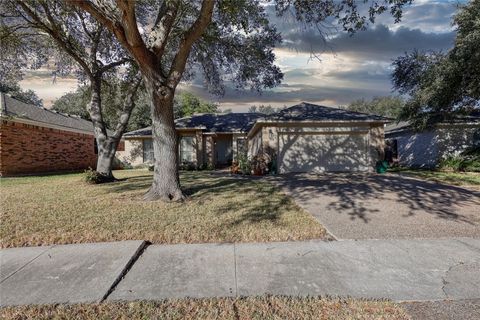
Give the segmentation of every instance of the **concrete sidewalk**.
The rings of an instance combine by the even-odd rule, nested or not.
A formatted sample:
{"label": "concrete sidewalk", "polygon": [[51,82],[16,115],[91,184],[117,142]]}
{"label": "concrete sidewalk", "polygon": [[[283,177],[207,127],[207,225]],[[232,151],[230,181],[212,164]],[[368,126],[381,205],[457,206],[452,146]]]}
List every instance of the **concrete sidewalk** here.
{"label": "concrete sidewalk", "polygon": [[92,244],[39,248],[9,249],[0,251],[1,259],[1,278],[0,289],[1,305],[40,303],[76,302],[154,299],[193,297],[237,296],[270,294],[291,295],[329,295],[368,298],[388,298],[396,301],[460,299],[480,299],[480,239],[458,238],[454,239],[336,241],[332,242],[317,241],[266,243],[166,245],[150,245],[142,252],[143,242],[122,242],[107,244]]}
{"label": "concrete sidewalk", "polygon": [[145,241],[125,241],[121,242],[65,245],[44,247],[16,248],[0,250],[0,306],[13,305],[36,304],[63,303],[101,302],[126,272],[145,245]]}

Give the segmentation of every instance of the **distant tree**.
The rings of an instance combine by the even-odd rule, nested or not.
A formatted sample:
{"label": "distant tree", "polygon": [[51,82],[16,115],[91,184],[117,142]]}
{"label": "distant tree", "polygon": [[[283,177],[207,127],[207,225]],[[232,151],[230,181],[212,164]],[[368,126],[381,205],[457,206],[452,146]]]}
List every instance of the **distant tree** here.
{"label": "distant tree", "polygon": [[75,91],[69,92],[58,98],[53,102],[51,109],[60,112],[79,116],[84,119],[91,120],[90,116],[86,108],[89,102],[89,98],[91,93],[88,86],[79,86]]}
{"label": "distant tree", "polygon": [[[113,130],[116,124],[119,120],[118,107],[124,98],[123,88],[128,84],[121,85],[119,81],[111,80],[102,84],[101,96],[103,119],[107,128]],[[91,120],[87,107],[90,101],[91,91],[89,86],[79,86],[75,91],[67,93],[53,102],[52,109],[61,112],[79,116],[87,120]],[[126,131],[130,131],[142,128],[151,125],[150,104],[146,96],[146,90],[140,88],[134,98],[135,108],[132,110]]]}
{"label": "distant tree", "polygon": [[467,114],[475,110],[480,110],[480,25],[479,21],[480,11],[480,0],[473,0],[465,5],[461,5],[453,20],[457,30],[454,47],[446,53],[436,52],[422,52],[414,51],[398,58],[393,63],[394,71],[392,75],[393,86],[401,93],[408,95],[409,99],[399,116],[403,120],[409,120],[416,128],[423,128],[439,121],[448,120],[458,114]]}
{"label": "distant tree", "polygon": [[43,103],[42,101],[33,90],[22,90],[20,86],[16,83],[12,84],[8,84],[2,81],[3,75],[0,75],[0,92],[8,94],[12,97],[25,103],[34,105],[39,107],[43,107]]}
{"label": "distant tree", "polygon": [[405,103],[401,97],[395,96],[386,96],[384,97],[375,97],[370,100],[361,99],[355,100],[345,107],[347,110],[365,113],[378,115],[396,119],[399,115],[403,108]]}
{"label": "distant tree", "polygon": [[271,114],[275,113],[279,111],[279,108],[275,108],[270,105],[261,105],[257,107],[257,106],[254,105],[249,108],[248,112],[252,113],[256,113]]}
{"label": "distant tree", "polygon": [[[61,112],[79,116],[90,121],[90,114],[85,110],[89,102],[90,92],[89,86],[79,86],[76,91],[68,93],[54,101],[51,109]],[[221,111],[216,104],[202,100],[190,93],[180,93],[175,99],[174,106],[175,118],[180,118],[190,116],[196,113],[220,113]],[[103,118],[106,124],[109,129],[113,128],[118,120],[117,108],[121,95],[121,86],[117,83],[106,83],[102,92]],[[135,108],[132,112],[128,126],[128,131],[140,129],[151,125],[150,106],[148,95],[144,87],[140,87],[135,98]]]}
{"label": "distant tree", "polygon": [[205,101],[190,93],[186,92],[178,95],[174,100],[174,118],[181,118],[190,116],[196,113],[217,113],[221,112],[217,104]]}

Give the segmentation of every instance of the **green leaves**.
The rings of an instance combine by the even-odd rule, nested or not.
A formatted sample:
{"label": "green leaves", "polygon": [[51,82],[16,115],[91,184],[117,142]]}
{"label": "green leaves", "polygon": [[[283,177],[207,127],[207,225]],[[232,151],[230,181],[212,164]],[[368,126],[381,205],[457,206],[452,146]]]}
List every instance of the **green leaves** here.
{"label": "green leaves", "polygon": [[394,70],[392,77],[394,88],[403,94],[408,94],[410,97],[400,115],[401,120],[410,120],[414,126],[421,129],[436,122],[453,119],[457,114],[466,114],[480,109],[480,0],[473,0],[465,6],[461,6],[454,18],[454,22],[457,27],[457,34],[454,47],[448,53],[428,52],[413,52],[398,58],[393,62]]}

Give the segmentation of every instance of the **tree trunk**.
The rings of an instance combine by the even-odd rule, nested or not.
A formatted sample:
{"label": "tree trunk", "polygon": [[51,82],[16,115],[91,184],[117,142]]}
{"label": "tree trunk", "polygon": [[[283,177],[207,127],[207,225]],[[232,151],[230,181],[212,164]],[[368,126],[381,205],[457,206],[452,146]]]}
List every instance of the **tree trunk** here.
{"label": "tree trunk", "polygon": [[115,154],[116,146],[118,145],[118,141],[115,142],[108,138],[106,127],[103,118],[101,110],[101,74],[91,79],[91,98],[87,108],[93,124],[94,134],[97,145],[97,161],[96,170],[102,177],[102,182],[107,182],[114,181],[112,170],[113,161]]}
{"label": "tree trunk", "polygon": [[[116,180],[113,175],[112,170],[114,162],[116,150],[119,142],[118,139],[108,138],[100,144],[103,146],[98,147],[97,164],[96,170],[102,177],[102,182],[111,182]],[[101,146],[100,145],[97,138],[97,146]]]}
{"label": "tree trunk", "polygon": [[152,100],[151,112],[152,116],[152,133],[154,153],[154,173],[152,185],[144,197],[145,200],[181,201],[185,199],[180,186],[178,167],[178,153],[177,134],[175,129],[173,111],[173,101],[174,91],[164,86],[156,85],[157,82],[146,78],[144,78],[147,91]]}

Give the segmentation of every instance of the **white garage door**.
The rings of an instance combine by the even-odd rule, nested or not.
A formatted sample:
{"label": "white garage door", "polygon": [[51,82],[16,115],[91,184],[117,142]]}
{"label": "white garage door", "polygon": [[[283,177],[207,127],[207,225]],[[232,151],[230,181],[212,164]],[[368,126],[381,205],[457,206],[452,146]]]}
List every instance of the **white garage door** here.
{"label": "white garage door", "polygon": [[367,134],[363,133],[284,133],[279,135],[279,173],[296,172],[330,172],[368,171]]}

